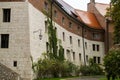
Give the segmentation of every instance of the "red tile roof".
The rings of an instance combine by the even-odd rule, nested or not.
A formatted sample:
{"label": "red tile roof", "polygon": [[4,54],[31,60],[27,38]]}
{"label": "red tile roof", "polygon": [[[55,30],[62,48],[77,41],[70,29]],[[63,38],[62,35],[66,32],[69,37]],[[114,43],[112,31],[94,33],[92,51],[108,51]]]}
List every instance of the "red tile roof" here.
{"label": "red tile roof", "polygon": [[107,4],[99,3],[95,3],[95,6],[99,13],[103,16],[105,16],[107,11],[107,8],[111,5]]}
{"label": "red tile roof", "polygon": [[103,29],[100,25],[98,21],[97,20],[97,19],[94,14],[86,11],[79,10],[75,10],[76,14],[79,16],[78,19],[83,22],[90,27],[96,29]]}

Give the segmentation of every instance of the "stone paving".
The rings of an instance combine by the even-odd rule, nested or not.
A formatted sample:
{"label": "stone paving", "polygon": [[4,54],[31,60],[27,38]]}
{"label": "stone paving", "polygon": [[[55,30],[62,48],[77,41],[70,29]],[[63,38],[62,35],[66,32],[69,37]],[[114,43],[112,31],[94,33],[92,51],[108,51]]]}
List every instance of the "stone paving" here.
{"label": "stone paving", "polygon": [[19,75],[15,72],[11,70],[11,69],[0,63],[0,80],[20,80],[20,79]]}

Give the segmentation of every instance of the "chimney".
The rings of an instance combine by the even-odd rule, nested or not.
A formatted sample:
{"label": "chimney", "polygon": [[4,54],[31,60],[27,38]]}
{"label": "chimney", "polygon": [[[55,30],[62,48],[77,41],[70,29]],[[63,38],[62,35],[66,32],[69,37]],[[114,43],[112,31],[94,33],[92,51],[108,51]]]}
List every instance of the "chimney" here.
{"label": "chimney", "polygon": [[90,0],[90,3],[95,3],[95,0]]}

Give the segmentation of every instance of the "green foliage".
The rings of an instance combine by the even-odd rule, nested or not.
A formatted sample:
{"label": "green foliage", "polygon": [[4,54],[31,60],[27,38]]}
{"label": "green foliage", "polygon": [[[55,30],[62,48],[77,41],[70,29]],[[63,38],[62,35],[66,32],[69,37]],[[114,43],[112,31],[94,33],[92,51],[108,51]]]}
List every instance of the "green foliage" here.
{"label": "green foliage", "polygon": [[58,40],[56,34],[56,30],[54,26],[53,27],[53,23],[51,19],[49,18],[47,18],[47,21],[48,25],[47,23],[48,31],[48,36],[49,42],[48,43],[49,45],[48,46],[49,48],[47,49],[49,49],[47,53],[49,58],[52,59],[57,59],[61,61],[65,60],[64,59],[64,53],[63,48],[60,43],[60,41],[58,45]]}
{"label": "green foliage", "polygon": [[80,67],[80,71],[82,75],[86,76],[93,75],[99,75],[103,74],[103,70],[102,69],[98,64],[94,63],[93,59],[90,59],[89,61],[89,65],[83,65]]}
{"label": "green foliage", "polygon": [[38,62],[37,61],[34,65],[34,69],[36,73],[38,79],[39,77],[39,79],[42,78],[57,77],[63,77],[72,76],[72,73],[77,72],[75,71],[79,71],[78,70],[77,66],[76,66],[70,62],[66,61],[62,62],[58,60],[55,60],[51,59],[53,60],[46,58],[44,59],[39,59]]}
{"label": "green foliage", "polygon": [[111,75],[111,76],[115,75],[116,76],[120,76],[120,49],[113,49],[109,51],[108,55],[105,56],[104,61],[105,70],[107,74],[107,75]]}
{"label": "green foliage", "polygon": [[110,15],[107,17],[111,17],[113,21],[115,26],[114,29],[114,43],[116,44],[120,43],[120,0],[111,0],[111,6],[108,10],[108,13],[106,13]]}
{"label": "green foliage", "polygon": [[46,53],[42,54],[44,55],[44,58],[42,59],[40,58],[37,62],[33,64],[33,69],[36,74],[37,79],[41,79],[40,80],[44,78],[55,77],[62,77],[70,76],[73,74],[71,73],[76,73],[77,69],[77,66],[70,62],[66,61],[65,62],[64,55],[64,50],[62,46],[61,47],[61,43],[60,40],[57,39],[56,30],[53,24],[52,18],[49,18],[49,16],[47,16],[47,20],[48,34],[48,51],[47,49]]}
{"label": "green foliage", "polygon": [[[107,78],[100,78],[100,80],[107,80]],[[120,80],[120,79],[114,79],[116,80]],[[111,78],[110,80],[112,80]]]}

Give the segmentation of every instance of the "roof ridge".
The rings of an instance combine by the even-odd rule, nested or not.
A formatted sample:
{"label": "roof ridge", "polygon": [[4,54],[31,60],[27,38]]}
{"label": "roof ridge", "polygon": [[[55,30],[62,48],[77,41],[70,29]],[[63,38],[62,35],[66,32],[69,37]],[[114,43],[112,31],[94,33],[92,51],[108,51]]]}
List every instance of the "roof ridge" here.
{"label": "roof ridge", "polygon": [[105,5],[109,5],[111,4],[103,3],[96,2],[95,4],[100,4]]}

